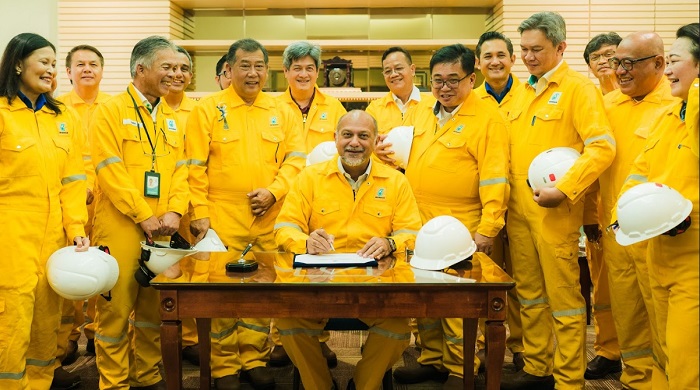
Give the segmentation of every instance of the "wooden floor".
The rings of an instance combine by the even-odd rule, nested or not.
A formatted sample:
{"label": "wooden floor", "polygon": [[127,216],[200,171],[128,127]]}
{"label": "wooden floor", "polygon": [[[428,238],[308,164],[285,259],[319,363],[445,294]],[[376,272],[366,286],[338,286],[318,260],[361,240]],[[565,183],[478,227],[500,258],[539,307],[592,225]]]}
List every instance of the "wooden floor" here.
{"label": "wooden floor", "polygon": [[[337,354],[339,362],[337,367],[331,370],[332,374],[343,390],[347,382],[351,377],[355,365],[360,358],[360,348],[366,335],[365,332],[353,331],[351,332],[331,332],[331,338],[328,344]],[[81,338],[79,345],[81,357],[73,364],[65,368],[69,371],[76,372],[81,375],[82,383],[78,389],[89,390],[98,390],[98,375],[95,363],[95,357],[86,355],[85,350],[85,339]],[[277,390],[292,390],[292,368],[289,366],[280,368],[272,368],[277,384]],[[612,389],[619,389],[621,386],[618,373],[601,380],[586,382],[585,390]],[[198,367],[185,362],[183,366],[184,374],[184,388],[189,389],[198,389]],[[440,389],[442,384],[436,382],[426,382],[421,384],[409,385],[394,384],[395,390],[417,390]],[[402,359],[394,367],[417,364],[416,359],[420,353],[412,346],[405,351]],[[589,360],[594,357],[592,344],[593,336],[593,325],[588,327],[587,355]],[[505,360],[505,369],[512,369],[510,352],[507,352]],[[477,389],[483,388],[484,380],[482,373],[477,379]],[[243,389],[247,390],[252,389],[250,385],[244,384]]]}

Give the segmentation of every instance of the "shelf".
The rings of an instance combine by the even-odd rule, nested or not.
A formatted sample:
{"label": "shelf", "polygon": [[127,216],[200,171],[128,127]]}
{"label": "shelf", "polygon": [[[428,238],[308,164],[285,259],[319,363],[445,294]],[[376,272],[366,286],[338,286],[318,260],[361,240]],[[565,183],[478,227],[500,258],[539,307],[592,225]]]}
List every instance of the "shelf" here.
{"label": "shelf", "polygon": [[[473,49],[476,45],[479,39],[468,39],[464,40],[456,39],[434,39],[378,40],[367,39],[365,40],[314,40],[310,39],[309,41],[320,45],[324,51],[334,50],[347,51],[378,51],[382,52],[388,48],[394,46],[400,46],[408,50],[435,50],[441,47],[457,43],[461,43]],[[208,52],[223,53],[227,51],[230,46],[234,41],[230,40],[173,40],[176,44],[191,52]],[[282,51],[290,44],[299,40],[258,40],[268,51]]]}

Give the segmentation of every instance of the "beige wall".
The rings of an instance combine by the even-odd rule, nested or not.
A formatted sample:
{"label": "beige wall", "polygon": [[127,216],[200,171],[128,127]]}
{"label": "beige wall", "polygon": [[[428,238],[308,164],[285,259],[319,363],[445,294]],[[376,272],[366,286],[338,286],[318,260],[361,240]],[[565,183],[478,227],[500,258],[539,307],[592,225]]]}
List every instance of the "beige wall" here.
{"label": "beige wall", "polygon": [[41,35],[56,45],[57,39],[57,0],[24,0],[18,1],[12,0],[4,0],[0,2],[0,15],[3,15],[0,31],[0,49],[3,53],[6,46],[10,39],[20,33],[27,32],[32,32]]}

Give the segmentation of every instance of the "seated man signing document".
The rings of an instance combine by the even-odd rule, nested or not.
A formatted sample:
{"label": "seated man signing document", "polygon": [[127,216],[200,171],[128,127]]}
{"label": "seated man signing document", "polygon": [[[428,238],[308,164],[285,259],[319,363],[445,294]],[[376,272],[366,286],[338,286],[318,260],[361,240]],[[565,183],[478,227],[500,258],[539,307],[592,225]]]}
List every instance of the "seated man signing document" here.
{"label": "seated man signing document", "polygon": [[[340,253],[356,253],[361,256],[379,259],[406,248],[412,248],[421,223],[415,199],[408,182],[400,172],[382,164],[372,164],[371,157],[377,142],[377,124],[372,116],[361,110],[353,110],[341,117],[335,130],[335,141],[339,156],[328,161],[309,166],[302,171],[287,196],[275,225],[275,239],[279,247],[292,253],[324,254],[334,251]],[[370,327],[362,358],[358,363],[353,380],[347,388],[367,389],[379,388],[384,374],[400,357],[409,342],[410,334],[406,319],[360,319]],[[283,345],[294,364],[299,369],[304,387],[308,389],[332,389],[334,385],[316,337],[325,326],[326,321],[317,319],[278,319],[278,325]]]}

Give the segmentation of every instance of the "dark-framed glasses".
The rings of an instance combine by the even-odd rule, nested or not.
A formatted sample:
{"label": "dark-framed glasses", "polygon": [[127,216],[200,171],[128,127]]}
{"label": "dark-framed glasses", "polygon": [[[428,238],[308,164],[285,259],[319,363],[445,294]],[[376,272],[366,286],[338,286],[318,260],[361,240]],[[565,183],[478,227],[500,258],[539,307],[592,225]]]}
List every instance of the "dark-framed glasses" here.
{"label": "dark-framed glasses", "polygon": [[625,58],[621,59],[614,57],[610,58],[608,61],[609,66],[614,70],[617,70],[618,66],[621,66],[624,70],[628,71],[632,71],[633,67],[635,63],[647,60],[653,58],[657,57],[657,55],[651,55],[649,56],[635,59]]}
{"label": "dark-framed glasses", "polygon": [[589,58],[589,62],[594,63],[596,63],[602,58],[606,60],[606,62],[615,55],[616,51],[611,49],[606,51],[602,53],[595,53],[591,54]]}
{"label": "dark-framed glasses", "polygon": [[441,89],[445,85],[452,89],[457,88],[460,82],[469,76],[470,75],[465,75],[464,77],[457,79],[450,79],[446,80],[436,79],[431,79],[431,86],[436,89]]}

